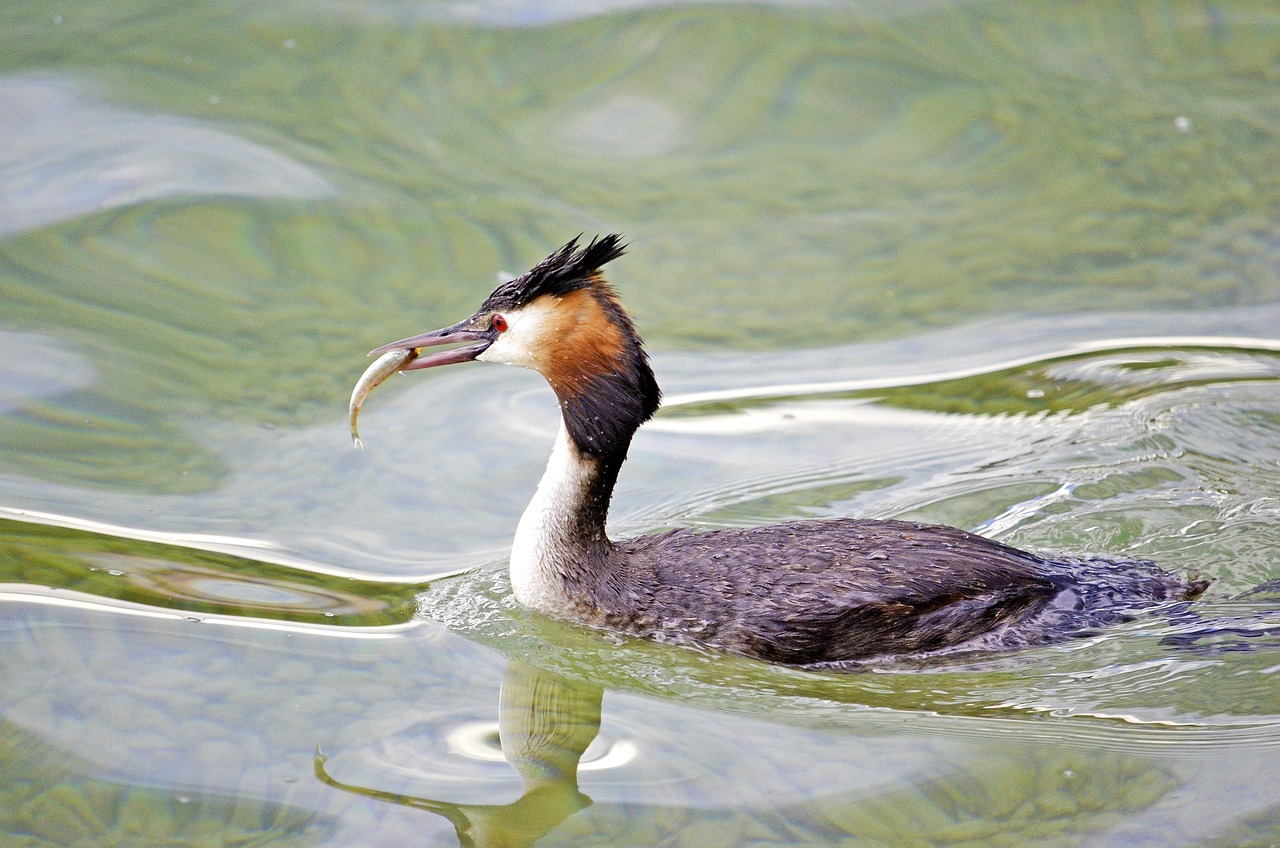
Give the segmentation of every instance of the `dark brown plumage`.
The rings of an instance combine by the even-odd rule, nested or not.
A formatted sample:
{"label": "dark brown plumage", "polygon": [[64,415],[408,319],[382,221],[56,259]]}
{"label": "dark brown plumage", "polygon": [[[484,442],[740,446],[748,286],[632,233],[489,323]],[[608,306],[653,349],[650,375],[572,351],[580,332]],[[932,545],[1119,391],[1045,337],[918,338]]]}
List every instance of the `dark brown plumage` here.
{"label": "dark brown plumage", "polygon": [[1197,597],[1207,584],[1184,580],[1147,562],[1088,559],[1049,560],[951,527],[894,521],[839,519],[705,532],[679,531],[621,541],[606,548],[575,586],[583,601],[576,616],[596,626],[675,641],[692,641],[775,662],[800,665],[848,664],[879,656],[916,655],[953,649],[994,650],[1044,643],[1090,632],[1129,618],[1144,606]]}

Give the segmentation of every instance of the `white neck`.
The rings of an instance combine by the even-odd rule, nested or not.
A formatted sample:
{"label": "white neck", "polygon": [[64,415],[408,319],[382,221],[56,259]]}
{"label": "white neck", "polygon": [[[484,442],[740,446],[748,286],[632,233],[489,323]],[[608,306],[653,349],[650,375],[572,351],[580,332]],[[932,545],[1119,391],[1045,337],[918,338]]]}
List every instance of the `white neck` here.
{"label": "white neck", "polygon": [[522,515],[515,534],[510,561],[510,577],[517,601],[526,607],[554,614],[569,606],[563,584],[567,572],[575,566],[574,559],[581,555],[574,532],[574,519],[589,492],[596,473],[595,465],[584,458],[571,440],[562,421],[547,467],[535,494]]}

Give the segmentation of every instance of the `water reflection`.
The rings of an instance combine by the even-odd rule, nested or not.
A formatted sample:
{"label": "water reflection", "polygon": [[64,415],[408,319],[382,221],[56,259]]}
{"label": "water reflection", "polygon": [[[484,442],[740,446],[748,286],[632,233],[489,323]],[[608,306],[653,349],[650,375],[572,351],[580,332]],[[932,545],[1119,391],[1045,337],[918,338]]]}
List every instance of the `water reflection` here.
{"label": "water reflection", "polygon": [[33,848],[63,848],[70,845],[186,845],[195,833],[216,834],[221,845],[312,845],[332,826],[325,816],[308,809],[266,801],[250,803],[232,793],[153,787],[92,775],[95,769],[72,754],[13,724],[0,719],[0,758],[5,778],[0,788],[0,833],[8,837],[3,844]]}
{"label": "water reflection", "polygon": [[[0,182],[0,504],[186,537],[148,540],[188,549],[215,535],[272,544],[219,562],[122,542],[0,530],[6,585],[0,608],[0,842],[230,844],[265,826],[272,843],[397,846],[458,840],[445,819],[325,786],[311,776],[316,742],[332,747],[331,775],[354,785],[498,807],[523,793],[463,795],[468,762],[490,764],[500,665],[487,645],[610,686],[600,735],[636,746],[625,768],[577,771],[580,791],[597,802],[566,817],[542,843],[631,845],[1030,844],[1231,846],[1278,841],[1276,651],[1170,653],[1167,627],[1131,628],[1038,656],[1020,668],[892,670],[836,681],[560,630],[510,609],[498,562],[545,459],[556,411],[520,374],[465,375],[392,388],[369,420],[377,448],[354,457],[338,419],[364,347],[471,306],[477,289],[581,229],[631,233],[635,258],[619,281],[650,341],[670,397],[726,391],[726,407],[664,417],[637,439],[615,520],[620,535],[698,524],[724,526],[829,514],[903,516],[989,529],[1012,542],[1044,549],[1115,550],[1217,575],[1212,613],[1246,614],[1235,595],[1276,576],[1280,435],[1272,352],[1105,349],[1094,359],[1048,362],[1084,342],[1139,336],[1274,336],[1277,308],[1275,9],[1260,4],[831,2],[669,3],[664,0],[402,0],[162,4],[121,1],[6,6]],[[409,592],[319,569],[318,562],[420,583],[463,566],[491,567],[423,601],[461,636],[412,615]],[[450,744],[453,784],[438,787],[398,729]],[[402,785],[353,756],[370,740],[386,740],[371,763],[401,765]],[[594,782],[645,768],[670,782]],[[776,389],[823,383],[803,398]]]}
{"label": "water reflection", "polygon": [[312,169],[268,148],[202,122],[177,116],[136,112],[98,102],[69,80],[55,77],[0,77],[0,113],[6,117],[5,143],[0,150],[0,236],[122,206],[179,195],[317,198],[333,193],[332,185]]}
{"label": "water reflection", "polygon": [[[482,2],[452,2],[436,0],[381,0],[372,3],[331,0],[320,8],[340,10],[347,14],[367,15],[373,17],[390,17],[401,21],[428,20],[443,20],[506,27],[537,27],[634,10],[652,9],[689,4],[690,0],[545,0],[486,0]],[[784,8],[800,8],[825,5],[822,0],[720,0],[720,5],[772,5]],[[934,5],[929,0],[918,0],[921,10]]]}
{"label": "water reflection", "polygon": [[[445,589],[472,597],[467,635],[521,659],[504,663],[490,651],[422,621],[388,635],[381,628],[308,626],[309,604],[277,620],[247,608],[237,629],[192,623],[158,590],[148,616],[124,615],[107,605],[38,606],[6,601],[0,627],[3,717],[24,729],[13,757],[25,769],[72,770],[25,786],[16,814],[0,803],[0,825],[24,833],[31,811],[43,810],[45,823],[87,808],[85,831],[102,837],[137,820],[137,809],[151,810],[156,833],[186,833],[221,812],[220,797],[236,796],[236,823],[273,834],[324,831],[335,844],[423,845],[616,844],[830,844],[855,838],[977,845],[999,832],[1027,841],[1092,836],[1117,842],[1157,833],[1154,844],[1177,844],[1175,828],[1201,834],[1232,826],[1259,831],[1255,818],[1275,802],[1271,775],[1279,725],[1266,713],[1274,652],[1233,657],[1232,665],[1153,653],[1168,628],[1125,634],[1022,659],[1011,667],[893,669],[838,679],[649,643],[617,642],[599,634],[520,615],[470,575],[425,590],[427,602]],[[69,572],[74,557],[124,552],[92,534],[53,532],[51,576]],[[1179,814],[1187,794],[1236,792],[1208,825]],[[202,566],[192,592],[213,576],[272,574],[264,564],[230,560]],[[263,582],[261,592],[310,590],[347,578],[308,579],[297,573]],[[0,547],[45,537],[15,521]],[[115,785],[78,788],[87,776],[114,775]],[[37,578],[35,555],[20,554],[26,579]],[[169,794],[119,789],[121,785],[173,787]],[[49,589],[45,597],[88,598],[88,593]],[[190,565],[180,549],[168,552],[177,571]],[[84,565],[89,579],[122,579]],[[0,802],[22,793],[0,786]],[[487,614],[493,629],[475,628]]]}
{"label": "water reflection", "polygon": [[[660,844],[677,834],[681,844],[728,845],[802,838],[824,845],[851,838],[885,840],[885,844],[987,845],[995,837],[1013,844],[1041,844],[1036,840],[1095,837],[1124,841],[1144,832],[1144,826],[1125,822],[1147,819],[1146,832],[1158,840],[1170,838],[1168,828],[1150,828],[1151,817],[1188,785],[1185,774],[1151,750],[1128,753],[1091,747],[1030,756],[1024,743],[988,744],[980,756],[943,757],[943,763],[881,782],[851,786],[847,777],[859,768],[837,742],[825,751],[810,750],[811,761],[791,778],[797,786],[812,784],[807,794],[763,795],[745,806],[733,801],[736,794],[751,795],[744,784],[776,781],[765,740],[753,736],[731,760],[709,763],[737,785],[704,809],[667,807],[689,784],[670,798],[666,791],[640,790],[644,783],[625,772],[612,782],[607,800],[595,802],[579,786],[584,773],[608,765],[625,766],[629,757],[590,756],[599,744],[604,689],[593,683],[565,677],[510,660],[502,683],[497,730],[481,747],[440,745],[440,753],[407,763],[404,752],[386,745],[415,745],[410,735],[382,741],[399,761],[358,756],[340,763],[317,751],[314,776],[334,790],[442,817],[452,825],[459,844],[466,847],[584,844]],[[698,756],[699,740],[688,737],[686,747],[676,744],[664,751],[646,746],[638,756],[679,760]],[[498,772],[470,770],[463,759],[496,762],[498,753],[519,777],[518,788]],[[519,797],[506,803],[468,802],[457,796],[513,795]],[[438,787],[437,798],[415,790],[414,783]],[[914,744],[899,738],[904,754],[911,756]],[[401,792],[376,788],[380,784],[406,786]],[[361,773],[362,780],[343,779],[343,772]]]}
{"label": "water reflection", "polygon": [[58,604],[80,596],[88,606],[115,602],[147,608],[175,609],[199,619],[210,616],[282,620],[298,624],[353,625],[365,627],[403,623],[411,619],[422,584],[383,580],[317,567],[280,564],[162,542],[107,534],[105,526],[79,522],[100,528],[94,531],[0,517],[0,550],[7,554],[0,562],[0,585],[35,599],[41,595]]}
{"label": "water reflection", "polygon": [[68,348],[66,344],[40,334],[0,329],[0,415],[12,414],[35,400],[86,388],[94,383],[97,375],[88,358]]}
{"label": "water reflection", "polygon": [[[1280,341],[1266,338],[1243,339],[1167,337],[1119,340],[1077,345],[1077,350],[1002,362],[998,365],[924,375],[914,379],[888,378],[777,385],[692,394],[667,399],[657,426],[681,427],[665,420],[670,417],[704,419],[719,412],[745,412],[801,399],[864,399],[895,407],[972,415],[1001,415],[1052,412],[1081,412],[1099,405],[1112,406],[1153,394],[1169,392],[1177,388],[1236,382],[1280,380]],[[779,421],[798,420],[793,410],[789,416],[773,415],[764,426],[778,426]]]}
{"label": "water reflection", "polygon": [[[576,682],[513,661],[508,664],[501,688],[498,728],[501,754],[522,780],[522,795],[508,804],[465,804],[383,791],[342,782],[329,774],[326,755],[316,753],[315,776],[331,787],[441,815],[454,826],[461,845],[475,848],[532,845],[569,817],[592,803],[578,788],[578,771],[584,754],[599,732],[603,688]],[[467,745],[462,753],[473,755]]]}

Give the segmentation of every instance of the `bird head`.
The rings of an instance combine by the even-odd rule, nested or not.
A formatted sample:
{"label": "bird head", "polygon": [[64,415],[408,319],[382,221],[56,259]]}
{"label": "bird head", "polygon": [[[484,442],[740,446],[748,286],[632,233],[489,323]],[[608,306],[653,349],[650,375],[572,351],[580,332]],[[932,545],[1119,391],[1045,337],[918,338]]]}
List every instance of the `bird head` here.
{"label": "bird head", "polygon": [[[579,409],[592,418],[616,419],[617,426],[633,429],[656,412],[661,396],[634,325],[600,270],[604,264],[622,255],[625,249],[618,234],[595,238],[581,249],[575,238],[522,275],[495,288],[473,315],[451,326],[387,344],[372,351],[370,355],[454,344],[462,345],[409,360],[399,370],[410,371],[475,360],[521,366],[540,372],[548,381],[566,410]],[[581,422],[587,431],[610,429],[607,421]],[[591,438],[583,449],[592,450]]]}

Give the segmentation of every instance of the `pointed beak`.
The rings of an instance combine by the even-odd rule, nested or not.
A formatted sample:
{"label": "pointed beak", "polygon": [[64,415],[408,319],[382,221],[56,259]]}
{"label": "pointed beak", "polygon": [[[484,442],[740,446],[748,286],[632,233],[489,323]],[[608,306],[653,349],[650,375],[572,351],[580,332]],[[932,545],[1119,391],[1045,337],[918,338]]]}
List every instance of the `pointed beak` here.
{"label": "pointed beak", "polygon": [[370,351],[369,356],[376,356],[398,350],[416,350],[428,347],[465,343],[461,346],[427,355],[421,355],[405,364],[400,370],[405,371],[452,364],[474,360],[493,343],[497,335],[493,331],[471,329],[472,318],[455,325],[387,344]]}

